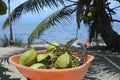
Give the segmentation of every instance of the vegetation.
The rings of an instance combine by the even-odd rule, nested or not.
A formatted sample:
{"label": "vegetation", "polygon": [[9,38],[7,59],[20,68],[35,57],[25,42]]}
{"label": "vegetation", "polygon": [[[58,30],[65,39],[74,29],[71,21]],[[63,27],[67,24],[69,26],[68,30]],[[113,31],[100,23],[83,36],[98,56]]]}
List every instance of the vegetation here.
{"label": "vegetation", "polygon": [[8,46],[8,41],[9,41],[6,34],[3,35],[5,36],[0,37],[0,42],[2,42],[2,46],[4,47]]}
{"label": "vegetation", "polygon": [[0,15],[2,15],[6,14],[7,10],[7,7],[4,1],[2,0],[0,0]]}
{"label": "vegetation", "polygon": [[[5,36],[0,36],[0,42],[2,43],[2,47],[4,47],[11,46],[10,42],[9,44],[10,40],[6,34],[3,35]],[[18,38],[20,37],[16,37],[12,40],[14,40],[14,44],[12,44],[12,46],[16,46],[21,47],[23,46],[23,42],[22,39]]]}
{"label": "vegetation", "polygon": [[80,66],[81,60],[79,59],[81,58],[75,55],[76,53],[76,48],[71,48],[71,46],[74,42],[75,41],[77,40],[75,39],[73,39],[69,41],[62,47],[58,44],[60,43],[55,42],[49,43],[48,47],[47,48],[46,52],[43,52],[46,54],[37,54],[37,52],[33,49],[29,49],[31,50],[26,51],[21,55],[19,60],[18,63],[24,66],[27,66],[33,68],[40,69],[38,68],[42,69],[40,68],[51,69],[59,69],[70,68]]}
{"label": "vegetation", "polygon": [[[6,14],[7,10],[8,10],[8,25],[9,25],[9,29],[10,29],[10,40],[9,40],[9,43],[6,43],[12,45],[14,44],[14,41],[13,41],[13,32],[12,31],[11,15],[10,15],[10,0],[8,0],[8,7],[7,6],[6,3],[3,0],[0,0],[0,15],[3,15]],[[7,8],[9,8],[7,9]],[[4,41],[5,41],[5,40]]]}
{"label": "vegetation", "polygon": [[10,10],[11,12],[10,5],[10,0],[8,0],[8,20],[10,21],[8,21],[10,33],[10,37],[9,44],[12,45],[14,44],[13,35],[12,25],[11,21],[11,17]]}
{"label": "vegetation", "polygon": [[[82,21],[88,26],[89,30],[89,37],[90,43],[94,37],[94,39],[97,39],[98,35],[101,35],[102,38],[107,45],[108,47],[113,48],[118,48],[119,50],[120,46],[119,44],[120,42],[120,37],[112,28],[112,27],[111,23],[115,21],[118,22],[120,22],[119,20],[114,20],[112,16],[116,14],[117,14],[114,10],[119,8],[120,6],[111,7],[112,1],[116,1],[116,2],[120,3],[120,1],[118,0],[36,0],[27,0],[27,1],[23,3],[14,9],[12,13],[11,14],[11,19],[13,23],[16,19],[21,17],[21,15],[30,11],[34,13],[38,13],[46,7],[59,7],[60,5],[64,6],[62,8],[44,19],[32,32],[28,40],[32,41],[33,40],[36,38],[38,38],[43,32],[44,31],[52,26],[57,25],[57,23],[60,23],[61,19],[68,18],[71,14],[75,13],[76,20],[78,29],[80,29],[80,24]],[[3,26],[3,28],[6,28],[8,24],[8,18],[7,18]],[[69,2],[71,4],[65,4]]]}

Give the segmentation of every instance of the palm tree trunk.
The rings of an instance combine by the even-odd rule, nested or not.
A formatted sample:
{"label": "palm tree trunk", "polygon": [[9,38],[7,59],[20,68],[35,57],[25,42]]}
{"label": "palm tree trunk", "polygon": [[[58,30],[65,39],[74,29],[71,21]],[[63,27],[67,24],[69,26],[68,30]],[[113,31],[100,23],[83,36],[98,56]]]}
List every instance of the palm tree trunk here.
{"label": "palm tree trunk", "polygon": [[8,0],[8,11],[9,19],[9,23],[10,35],[10,42],[9,40],[10,45],[13,45],[14,44],[13,37],[12,26],[10,13],[10,0]]}
{"label": "palm tree trunk", "polygon": [[111,23],[111,19],[105,10],[105,3],[104,5],[105,1],[104,3],[105,0],[95,0],[95,6],[97,9],[97,17],[95,21],[95,23],[98,27],[100,31],[102,37],[104,41],[107,45],[108,47],[113,48],[120,49],[120,44],[119,46],[120,42],[120,35],[117,34],[113,29]]}

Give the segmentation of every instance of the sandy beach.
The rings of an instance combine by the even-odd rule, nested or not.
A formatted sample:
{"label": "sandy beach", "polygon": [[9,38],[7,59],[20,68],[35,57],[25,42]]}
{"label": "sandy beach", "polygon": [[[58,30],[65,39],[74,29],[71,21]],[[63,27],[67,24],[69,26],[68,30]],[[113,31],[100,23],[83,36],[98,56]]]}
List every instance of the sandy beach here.
{"label": "sandy beach", "polygon": [[[89,50],[89,52],[90,54],[95,56],[95,58],[90,67],[84,79],[85,80],[120,80],[120,54],[117,55],[118,59],[118,61],[117,59],[115,63],[114,58],[116,57],[109,57],[113,54],[106,55],[106,51],[94,50]],[[16,70],[16,68],[9,64],[5,61],[2,61],[0,65],[0,80],[28,80]],[[27,49],[26,48],[14,47],[4,47],[6,48],[0,47],[0,57],[4,57],[3,56],[5,57],[5,55],[9,55],[23,52]],[[47,45],[45,44],[41,44],[39,45],[32,45],[31,47],[35,48],[37,50],[41,49],[45,49]]]}

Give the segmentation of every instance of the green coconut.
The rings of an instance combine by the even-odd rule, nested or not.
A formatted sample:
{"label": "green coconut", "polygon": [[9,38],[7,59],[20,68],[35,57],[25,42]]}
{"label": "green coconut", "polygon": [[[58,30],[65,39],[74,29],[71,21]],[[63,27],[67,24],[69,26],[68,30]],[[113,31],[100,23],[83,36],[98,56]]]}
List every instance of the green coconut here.
{"label": "green coconut", "polygon": [[21,55],[19,60],[18,63],[22,65],[29,66],[36,62],[37,52],[33,49],[26,51]]}
{"label": "green coconut", "polygon": [[65,68],[69,67],[69,66],[71,62],[71,57],[70,56],[67,52],[63,54],[58,57],[55,63],[55,65],[59,68]]}
{"label": "green coconut", "polygon": [[54,52],[52,51],[56,50],[56,46],[59,46],[59,43],[57,42],[53,42],[49,44],[47,48],[48,53],[49,52]]}
{"label": "green coconut", "polygon": [[50,58],[49,54],[41,54],[37,55],[37,62],[46,63],[47,63],[47,62]]}
{"label": "green coconut", "polygon": [[42,63],[36,63],[30,66],[30,67],[35,69],[44,68],[45,68],[45,65]]}

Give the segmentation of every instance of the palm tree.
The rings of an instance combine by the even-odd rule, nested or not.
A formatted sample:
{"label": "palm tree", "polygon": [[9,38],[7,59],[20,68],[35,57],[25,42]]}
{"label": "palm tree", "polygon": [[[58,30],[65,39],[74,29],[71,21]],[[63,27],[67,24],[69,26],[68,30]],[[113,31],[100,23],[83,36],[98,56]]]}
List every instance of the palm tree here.
{"label": "palm tree", "polygon": [[[114,31],[112,27],[111,22],[116,21],[116,22],[120,22],[119,20],[117,20],[113,19],[112,15],[116,14],[115,9],[120,7],[120,6],[115,6],[117,7],[111,8],[110,5],[112,0],[111,1],[107,0],[36,0],[27,0],[27,1],[23,3],[14,9],[12,13],[11,14],[11,18],[13,23],[18,17],[19,19],[21,15],[30,11],[35,13],[37,12],[39,13],[41,9],[43,9],[45,7],[59,7],[60,5],[61,4],[69,2],[72,4],[63,5],[63,7],[59,10],[47,17],[32,31],[31,35],[30,35],[28,40],[34,40],[34,39],[39,37],[43,32],[51,26],[57,25],[57,23],[60,23],[60,20],[66,18],[68,18],[71,14],[76,13],[76,20],[78,29],[80,29],[80,24],[82,21],[88,26],[89,30],[89,37],[91,42],[92,38],[98,38],[96,37],[100,34],[104,41],[107,45],[108,47],[113,48],[118,48],[119,50],[120,46],[119,44],[120,42],[120,36]],[[7,28],[6,27],[8,23],[8,18],[7,18],[3,26],[3,28]],[[120,0],[116,0],[116,2],[120,3]]]}
{"label": "palm tree", "polygon": [[8,15],[9,23],[10,35],[10,40],[9,41],[10,45],[13,45],[14,44],[13,37],[12,25],[11,20],[10,7],[10,0],[8,0]]}

